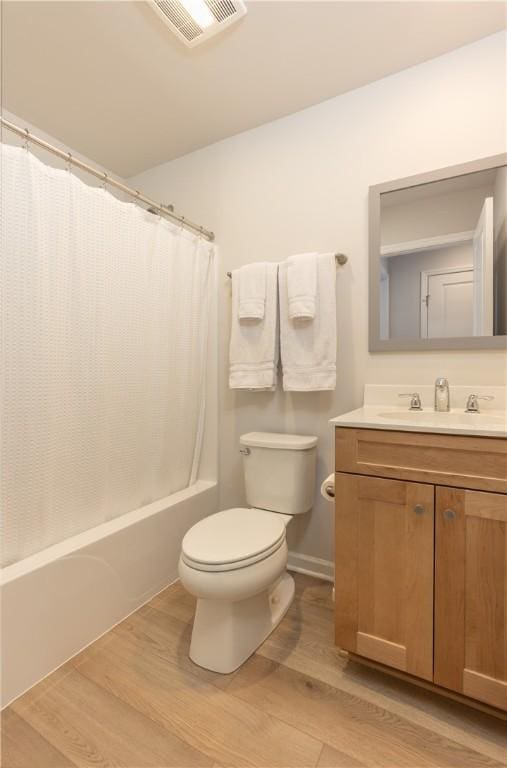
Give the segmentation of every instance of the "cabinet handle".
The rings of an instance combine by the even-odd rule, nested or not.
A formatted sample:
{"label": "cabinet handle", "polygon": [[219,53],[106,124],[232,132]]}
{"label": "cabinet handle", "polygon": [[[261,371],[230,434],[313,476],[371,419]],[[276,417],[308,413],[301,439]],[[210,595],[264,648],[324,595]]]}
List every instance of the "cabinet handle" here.
{"label": "cabinet handle", "polygon": [[420,504],[416,504],[414,507],[414,511],[416,515],[420,515],[424,514],[424,506]]}
{"label": "cabinet handle", "polygon": [[456,513],[453,509],[449,509],[449,508],[444,510],[444,516],[446,520],[454,520],[456,517]]}

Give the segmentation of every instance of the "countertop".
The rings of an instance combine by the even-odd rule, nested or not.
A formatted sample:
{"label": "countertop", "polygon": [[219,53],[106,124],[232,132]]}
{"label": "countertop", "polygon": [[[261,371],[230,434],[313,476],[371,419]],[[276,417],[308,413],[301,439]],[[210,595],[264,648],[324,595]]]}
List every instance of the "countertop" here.
{"label": "countertop", "polygon": [[377,404],[370,404],[331,419],[330,423],[335,426],[386,430],[497,437],[507,437],[507,413],[503,411],[488,410],[480,413],[466,413],[461,409],[453,409],[448,412],[436,412],[432,409],[428,408],[421,411],[411,411],[406,407]]}

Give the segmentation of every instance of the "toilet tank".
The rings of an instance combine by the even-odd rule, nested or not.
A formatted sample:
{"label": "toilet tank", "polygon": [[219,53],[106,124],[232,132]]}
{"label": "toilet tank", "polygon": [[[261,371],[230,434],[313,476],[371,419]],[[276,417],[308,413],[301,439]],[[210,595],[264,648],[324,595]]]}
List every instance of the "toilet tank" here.
{"label": "toilet tank", "polygon": [[315,489],[316,447],[318,437],[309,436],[262,432],[250,432],[240,437],[245,482],[246,498],[249,506],[291,515],[303,514],[309,511],[313,504]]}

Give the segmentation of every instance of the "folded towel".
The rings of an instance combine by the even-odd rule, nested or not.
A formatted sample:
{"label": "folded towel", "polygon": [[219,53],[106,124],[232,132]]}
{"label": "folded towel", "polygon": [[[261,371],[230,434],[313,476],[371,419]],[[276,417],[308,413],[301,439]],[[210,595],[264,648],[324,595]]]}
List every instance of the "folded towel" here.
{"label": "folded towel", "polygon": [[266,262],[258,262],[242,267],[238,270],[239,274],[239,303],[238,314],[240,319],[260,319],[264,318],[266,294]]}
{"label": "folded towel", "polygon": [[272,390],[276,389],[279,351],[278,312],[278,289],[277,285],[278,265],[273,263],[266,263],[266,284],[264,317],[260,320],[239,319],[240,283],[239,269],[232,272],[232,306],[230,354],[229,387],[233,389]]}
{"label": "folded towel", "polygon": [[290,319],[301,318],[313,319],[315,315],[316,294],[317,286],[317,253],[305,253],[292,256],[288,258],[287,275],[288,311]]}
{"label": "folded towel", "polygon": [[317,257],[317,283],[315,316],[313,320],[290,319],[288,311],[287,276],[288,266],[286,261],[279,265],[280,332],[281,354],[283,373],[283,390],[290,391],[334,390],[336,386],[336,297],[335,293],[336,275],[335,259],[333,254],[322,254]]}

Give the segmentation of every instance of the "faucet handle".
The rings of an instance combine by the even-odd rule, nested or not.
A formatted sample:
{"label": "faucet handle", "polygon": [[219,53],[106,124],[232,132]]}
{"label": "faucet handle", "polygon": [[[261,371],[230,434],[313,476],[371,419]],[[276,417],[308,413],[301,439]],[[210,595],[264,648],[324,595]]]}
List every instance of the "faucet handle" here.
{"label": "faucet handle", "polygon": [[472,413],[480,413],[478,401],[481,400],[490,401],[494,399],[494,396],[490,395],[486,395],[470,394],[467,399],[466,405],[465,412]]}
{"label": "faucet handle", "polygon": [[410,397],[411,399],[409,410],[413,410],[419,410],[417,411],[423,410],[420,396],[418,392],[414,393],[399,393],[397,397]]}

